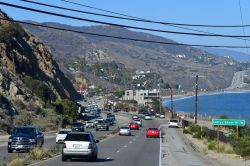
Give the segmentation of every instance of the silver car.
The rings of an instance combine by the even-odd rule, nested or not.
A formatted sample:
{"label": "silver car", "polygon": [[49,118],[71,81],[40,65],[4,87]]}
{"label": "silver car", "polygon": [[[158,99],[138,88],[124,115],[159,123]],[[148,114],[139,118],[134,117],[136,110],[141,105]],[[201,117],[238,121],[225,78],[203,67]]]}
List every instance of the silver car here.
{"label": "silver car", "polygon": [[119,135],[131,135],[131,131],[129,127],[125,126],[121,127],[119,131]]}
{"label": "silver car", "polygon": [[139,119],[135,119],[134,118],[133,123],[137,123],[141,128],[142,126],[142,121]]}
{"label": "silver car", "polygon": [[98,148],[96,144],[96,143],[100,142],[97,140],[96,141],[91,133],[92,132],[72,132],[68,134],[67,135],[65,139],[62,151],[62,161],[67,161],[67,159],[74,158],[86,158],[91,161],[96,161],[98,156]]}

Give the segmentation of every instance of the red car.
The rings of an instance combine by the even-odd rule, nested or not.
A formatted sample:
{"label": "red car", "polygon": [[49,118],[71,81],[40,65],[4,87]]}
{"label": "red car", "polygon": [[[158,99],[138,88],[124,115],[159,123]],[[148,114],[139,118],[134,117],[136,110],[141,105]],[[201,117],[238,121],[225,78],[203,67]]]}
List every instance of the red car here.
{"label": "red car", "polygon": [[155,137],[159,138],[160,136],[160,131],[156,128],[151,128],[147,129],[146,137]]}
{"label": "red car", "polygon": [[130,129],[133,130],[139,130],[139,125],[136,123],[130,123],[129,126]]}

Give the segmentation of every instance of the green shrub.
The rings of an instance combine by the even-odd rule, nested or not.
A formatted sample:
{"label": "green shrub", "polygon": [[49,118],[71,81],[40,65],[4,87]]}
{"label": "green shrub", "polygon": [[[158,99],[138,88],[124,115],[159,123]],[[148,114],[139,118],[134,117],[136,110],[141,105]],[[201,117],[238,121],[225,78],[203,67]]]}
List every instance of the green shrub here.
{"label": "green shrub", "polygon": [[189,128],[185,128],[184,130],[183,128],[183,133],[186,134],[192,134],[192,133]]}
{"label": "green shrub", "polygon": [[14,117],[14,124],[17,125],[31,125],[32,123],[32,118],[33,120],[32,115],[32,114],[28,112],[20,112],[20,114],[15,116]]}
{"label": "green shrub", "polygon": [[51,151],[49,149],[41,148],[36,148],[32,150],[29,154],[29,159],[32,161],[37,161],[45,159],[51,157],[52,155]]}
{"label": "green shrub", "polygon": [[190,132],[193,133],[201,131],[201,127],[199,125],[195,124],[191,124],[189,127]]}
{"label": "green shrub", "polygon": [[198,132],[193,133],[193,138],[200,138],[198,139],[206,137],[206,132],[205,131],[201,129],[202,130],[196,131]]}
{"label": "green shrub", "polygon": [[212,140],[210,140],[209,142],[208,140],[207,146],[209,150],[214,150],[216,147],[216,142]]}
{"label": "green shrub", "polygon": [[237,154],[243,157],[250,156],[250,137],[248,136],[244,136],[246,137],[241,137],[234,140],[232,144],[233,144],[233,148],[236,153]]}

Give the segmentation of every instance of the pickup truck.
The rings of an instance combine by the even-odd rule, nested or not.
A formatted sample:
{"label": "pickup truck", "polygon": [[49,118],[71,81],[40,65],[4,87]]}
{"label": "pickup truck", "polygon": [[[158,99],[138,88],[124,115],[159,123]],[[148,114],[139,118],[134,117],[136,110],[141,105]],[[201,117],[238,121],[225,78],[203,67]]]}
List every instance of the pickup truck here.
{"label": "pickup truck", "polygon": [[98,123],[96,125],[96,131],[100,130],[101,129],[105,129],[103,130],[109,131],[109,123],[105,120],[101,120],[103,121],[98,121]]}
{"label": "pickup truck", "polygon": [[38,128],[30,126],[19,126],[14,128],[12,133],[8,140],[8,153],[12,153],[14,151],[12,150],[21,151],[28,151],[33,148],[36,147],[42,147],[42,146],[44,143],[44,135],[40,132]]}

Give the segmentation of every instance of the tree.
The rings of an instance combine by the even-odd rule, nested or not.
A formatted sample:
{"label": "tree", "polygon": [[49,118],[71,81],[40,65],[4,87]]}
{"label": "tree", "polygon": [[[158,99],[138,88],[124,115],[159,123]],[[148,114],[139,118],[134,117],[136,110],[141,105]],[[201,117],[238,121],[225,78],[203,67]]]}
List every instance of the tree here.
{"label": "tree", "polygon": [[59,115],[62,115],[62,126],[64,126],[68,124],[72,121],[76,120],[78,118],[78,114],[77,109],[78,111],[78,105],[75,103],[67,99],[58,99],[52,104],[54,105],[56,110]]}
{"label": "tree", "polygon": [[120,89],[119,89],[115,91],[114,94],[117,98],[120,98],[124,95],[125,91]]}

